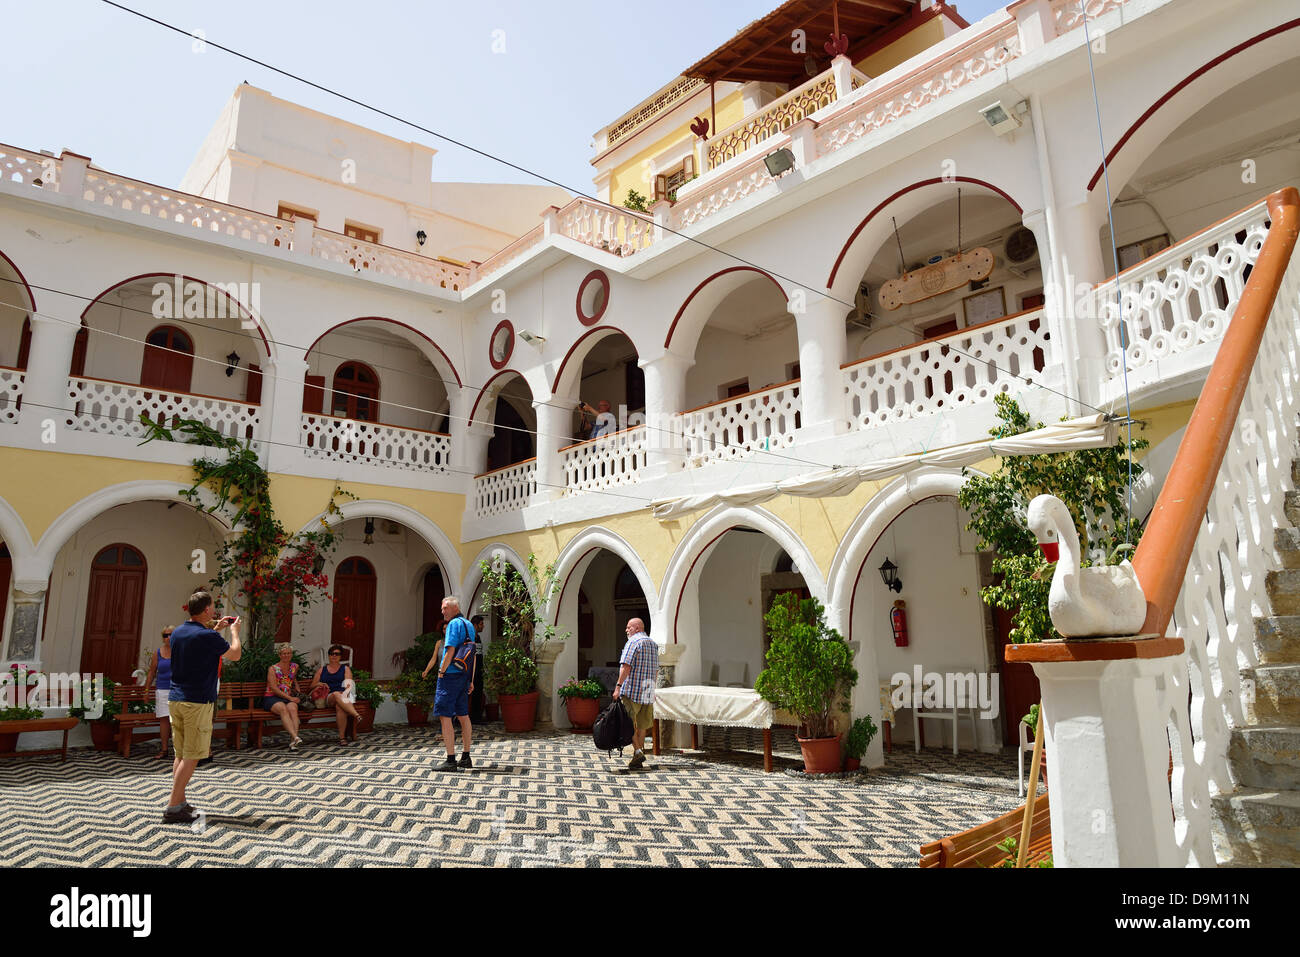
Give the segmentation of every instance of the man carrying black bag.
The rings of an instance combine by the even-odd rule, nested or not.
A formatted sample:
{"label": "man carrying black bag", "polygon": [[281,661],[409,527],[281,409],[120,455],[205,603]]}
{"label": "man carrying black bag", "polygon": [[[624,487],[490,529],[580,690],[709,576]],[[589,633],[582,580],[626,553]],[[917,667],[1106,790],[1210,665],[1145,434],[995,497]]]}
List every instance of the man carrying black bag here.
{"label": "man carrying black bag", "polygon": [[620,671],[613,694],[616,704],[621,702],[632,721],[634,753],[628,765],[629,770],[634,770],[644,765],[645,757],[642,747],[645,736],[652,731],[654,710],[653,706],[658,674],[658,645],[644,633],[644,624],[640,618],[631,618],[626,627],[627,642],[620,658]]}

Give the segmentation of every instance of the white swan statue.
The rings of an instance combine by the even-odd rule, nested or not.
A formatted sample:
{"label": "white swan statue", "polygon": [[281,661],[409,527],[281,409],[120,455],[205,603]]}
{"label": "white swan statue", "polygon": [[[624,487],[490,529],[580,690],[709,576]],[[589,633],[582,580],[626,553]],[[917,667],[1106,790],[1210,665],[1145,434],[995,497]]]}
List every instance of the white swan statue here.
{"label": "white swan statue", "polygon": [[1081,550],[1073,519],[1063,502],[1054,496],[1045,494],[1036,497],[1028,506],[1028,525],[1049,562],[1055,562],[1048,603],[1053,626],[1064,638],[1138,635],[1146,616],[1146,599],[1133,567],[1127,559],[1117,565],[1080,568]]}

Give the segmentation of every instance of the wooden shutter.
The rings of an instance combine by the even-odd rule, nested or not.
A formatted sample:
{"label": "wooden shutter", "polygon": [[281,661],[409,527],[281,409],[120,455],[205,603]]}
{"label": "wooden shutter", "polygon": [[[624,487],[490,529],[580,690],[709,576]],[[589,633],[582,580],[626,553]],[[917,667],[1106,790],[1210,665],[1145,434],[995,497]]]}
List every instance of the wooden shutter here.
{"label": "wooden shutter", "polygon": [[325,386],[325,377],[308,375],[305,378],[305,385],[303,399],[303,412],[310,414],[321,414],[323,410]]}

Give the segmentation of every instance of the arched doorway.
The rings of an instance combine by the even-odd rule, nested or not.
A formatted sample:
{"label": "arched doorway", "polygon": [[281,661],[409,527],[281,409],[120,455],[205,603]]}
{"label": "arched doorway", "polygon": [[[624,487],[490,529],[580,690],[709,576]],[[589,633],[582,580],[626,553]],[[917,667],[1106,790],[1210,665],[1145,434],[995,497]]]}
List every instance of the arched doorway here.
{"label": "arched doorway", "polygon": [[494,431],[488,443],[485,471],[490,472],[533,458],[536,454],[536,411],[532,408],[533,398],[531,390],[522,376],[512,373],[490,399],[493,406],[490,413]]}
{"label": "arched doorway", "polygon": [[441,608],[442,602],[446,595],[446,586],[441,568],[435,564],[426,571],[423,580],[422,590],[423,600],[422,633],[442,632],[443,620]]}
{"label": "arched doorway", "polygon": [[168,392],[190,393],[194,356],[193,342],[186,333],[173,326],[160,326],[150,331],[146,339],[140,376],[140,386]]}
{"label": "arched doorway", "polygon": [[129,544],[117,543],[101,550],[91,563],[80,669],[84,673],[102,673],[117,682],[128,681],[139,657],[147,568],[144,556]]}
{"label": "arched doorway", "polygon": [[353,649],[352,668],[373,671],[376,599],[378,583],[374,568],[364,557],[352,556],[340,562],[335,577],[334,602],[330,642],[348,645]]}

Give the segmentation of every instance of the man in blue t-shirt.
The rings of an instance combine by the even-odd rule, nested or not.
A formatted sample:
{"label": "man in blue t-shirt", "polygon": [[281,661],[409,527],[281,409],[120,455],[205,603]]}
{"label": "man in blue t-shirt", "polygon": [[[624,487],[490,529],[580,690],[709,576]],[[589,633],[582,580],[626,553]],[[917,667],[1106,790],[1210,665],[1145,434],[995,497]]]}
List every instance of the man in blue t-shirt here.
{"label": "man in blue t-shirt", "polygon": [[[201,589],[192,595],[186,606],[191,618],[175,628],[171,635],[172,673],[169,706],[175,755],[173,771],[173,787],[168,806],[163,816],[164,822],[191,823],[199,815],[185,800],[186,786],[200,760],[209,756],[218,678],[219,663],[223,660],[238,661],[241,655],[240,620],[232,616],[216,619],[212,596]],[[231,639],[229,644],[217,631],[230,628]]]}
{"label": "man in blue t-shirt", "polygon": [[[454,771],[473,767],[470,755],[471,735],[468,698],[475,685],[475,630],[471,622],[461,615],[458,599],[452,595],[442,601],[442,614],[446,622],[442,660],[439,667],[433,714],[440,717],[448,757],[438,769]],[[454,717],[459,719],[462,735],[462,754],[458,765],[455,756]],[[432,660],[423,673],[428,673]]]}

